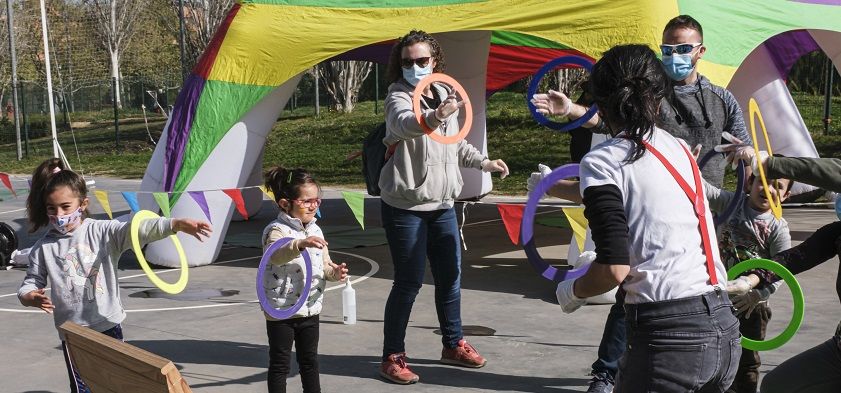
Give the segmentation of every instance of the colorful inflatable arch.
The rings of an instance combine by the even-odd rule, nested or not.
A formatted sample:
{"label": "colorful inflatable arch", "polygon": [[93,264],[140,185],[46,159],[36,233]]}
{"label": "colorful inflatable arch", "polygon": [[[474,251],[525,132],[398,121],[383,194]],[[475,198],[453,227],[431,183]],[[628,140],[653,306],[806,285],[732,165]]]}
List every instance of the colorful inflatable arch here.
{"label": "colorful inflatable arch", "polygon": [[[700,70],[715,83],[731,87],[742,102],[755,96],[764,110],[765,120],[773,130],[774,149],[785,153],[786,146],[795,146],[799,154],[815,155],[814,149],[783,82],[770,38],[795,30],[805,31],[837,64],[841,64],[841,0],[749,0],[722,2],[678,0],[607,1],[603,0],[553,1],[537,0],[241,0],[234,5],[181,91],[170,120],[149,164],[141,186],[144,191],[172,191],[172,215],[200,217],[204,214],[191,198],[180,198],[183,191],[227,189],[259,184],[264,141],[304,71],[330,58],[351,58],[383,61],[390,42],[415,27],[436,34],[447,56],[448,73],[461,82],[473,101],[474,123],[468,140],[481,149],[486,149],[484,95],[533,72],[548,60],[570,51],[594,58],[619,43],[645,43],[656,49],[665,23],[678,14],[690,14],[703,23],[708,50]],[[193,266],[207,264],[216,259],[235,207],[224,193],[206,194],[215,231],[210,241],[200,245],[194,238],[181,237]],[[463,198],[486,194],[492,188],[489,175],[465,169]],[[152,243],[146,252],[150,260],[165,266],[178,266],[179,260],[168,242]],[[252,211],[262,197],[258,189],[244,194]],[[142,201],[144,208],[157,208],[152,198]],[[799,138],[783,136],[800,133]]]}

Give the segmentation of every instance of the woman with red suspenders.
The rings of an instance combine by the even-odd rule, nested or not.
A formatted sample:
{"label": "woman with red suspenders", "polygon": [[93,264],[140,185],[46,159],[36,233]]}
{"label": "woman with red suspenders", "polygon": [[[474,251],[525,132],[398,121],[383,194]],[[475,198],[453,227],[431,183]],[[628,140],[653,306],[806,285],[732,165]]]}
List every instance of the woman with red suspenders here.
{"label": "woman with red suspenders", "polygon": [[626,293],[628,343],[617,377],[615,392],[724,392],[732,383],[741,352],[738,320],[732,313],[731,304],[725,291],[726,271],[720,259],[711,214],[706,204],[700,172],[686,144],[655,126],[660,101],[666,93],[666,76],[654,52],[643,44],[612,47],[594,66],[590,82],[595,101],[614,138],[595,147],[583,158],[580,168],[580,189],[598,257],[583,277],[559,283],[557,291],[558,300],[566,313],[573,312],[584,303],[585,298],[607,292],[619,284]]}

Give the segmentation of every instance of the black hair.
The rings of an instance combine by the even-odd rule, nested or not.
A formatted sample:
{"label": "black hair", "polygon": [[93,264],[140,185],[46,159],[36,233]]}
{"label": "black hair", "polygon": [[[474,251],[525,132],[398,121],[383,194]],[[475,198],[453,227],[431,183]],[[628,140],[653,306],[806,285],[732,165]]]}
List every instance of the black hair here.
{"label": "black hair", "polygon": [[683,28],[697,30],[703,42],[703,30],[701,24],[697,20],[692,17],[688,15],[680,15],[675,17],[668,22],[663,30],[663,34],[665,34],[669,31],[674,29]]}
{"label": "black hair", "polygon": [[87,198],[87,187],[84,178],[75,172],[66,168],[62,160],[57,158],[53,158],[44,161],[33,171],[31,182],[31,189],[26,202],[27,215],[31,226],[30,232],[34,232],[49,224],[49,217],[46,206],[46,198],[60,187],[68,187],[79,198],[80,202]]}
{"label": "black hair", "polygon": [[277,166],[268,170],[264,176],[266,188],[271,190],[274,195],[276,204],[282,199],[291,200],[297,199],[300,195],[300,188],[306,184],[313,184],[317,186],[320,192],[320,187],[311,174],[310,174],[303,168],[287,169],[281,166]]}
{"label": "black hair", "polygon": [[627,161],[632,163],[641,157],[646,151],[642,138],[648,138],[656,123],[660,101],[665,97],[667,90],[667,77],[658,58],[648,46],[637,44],[615,46],[607,51],[601,59],[594,65],[590,78],[589,91],[598,107],[602,116],[614,135],[621,131],[625,131],[626,137],[633,141],[635,145]]}
{"label": "black hair", "polygon": [[394,83],[402,78],[402,52],[403,48],[419,43],[425,43],[429,45],[432,59],[435,61],[434,73],[440,73],[445,71],[446,64],[443,52],[437,40],[431,35],[421,30],[411,30],[409,33],[400,38],[392,48],[386,71],[386,78],[389,83]]}

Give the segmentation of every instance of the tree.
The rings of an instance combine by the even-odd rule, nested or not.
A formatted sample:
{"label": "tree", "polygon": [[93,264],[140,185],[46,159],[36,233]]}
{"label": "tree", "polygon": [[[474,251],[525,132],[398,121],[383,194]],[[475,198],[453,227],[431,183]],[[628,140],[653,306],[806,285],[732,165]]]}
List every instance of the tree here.
{"label": "tree", "polygon": [[[235,0],[184,0],[185,38],[185,48],[186,52],[185,65],[188,69],[192,69],[212,39],[218,27],[225,19]],[[151,8],[156,9],[161,23],[177,40],[180,36],[179,5],[179,0],[154,0],[156,5]]]}
{"label": "tree", "polygon": [[331,61],[318,65],[319,78],[325,87],[333,102],[333,108],[337,111],[348,113],[352,112],[358,97],[358,93],[364,81],[367,77],[372,69],[372,63],[361,61]]}
{"label": "tree", "polygon": [[83,0],[88,12],[95,20],[96,30],[101,42],[102,47],[107,51],[110,57],[110,64],[111,76],[114,80],[116,94],[114,98],[118,109],[122,107],[119,83],[120,74],[120,62],[122,53],[135,33],[135,28],[138,17],[149,4],[149,0]]}

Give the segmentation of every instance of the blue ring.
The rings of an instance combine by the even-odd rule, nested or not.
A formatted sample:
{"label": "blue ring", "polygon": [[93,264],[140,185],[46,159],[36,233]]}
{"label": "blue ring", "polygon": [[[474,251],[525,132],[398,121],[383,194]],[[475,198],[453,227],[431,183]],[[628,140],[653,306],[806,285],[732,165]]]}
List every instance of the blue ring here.
{"label": "blue ring", "polygon": [[554,282],[560,282],[565,280],[578,278],[584,275],[588,269],[590,265],[569,269],[559,269],[545,262],[538,252],[533,238],[534,222],[534,218],[538,204],[542,196],[556,183],[561,180],[579,176],[579,164],[572,163],[562,166],[554,170],[540,182],[530,194],[528,201],[524,210],[521,225],[521,243],[531,265],[541,276]]}
{"label": "blue ring", "polygon": [[[717,227],[726,221],[735,211],[744,193],[745,169],[745,165],[743,161],[739,160],[737,170],[737,189],[729,205],[722,214],[714,216],[714,225]],[[710,149],[710,151],[702,157],[698,163],[699,171],[717,154],[722,154]]]}
{"label": "blue ring", "polygon": [[284,237],[271,244],[265,251],[259,263],[256,283],[257,295],[260,304],[265,313],[274,318],[279,320],[288,319],[294,316],[304,305],[309,297],[311,288],[313,271],[312,264],[309,253],[306,249],[300,252],[304,260],[306,274],[304,287],[299,298],[291,308],[283,309],[275,309],[268,301],[264,284],[264,277],[267,265],[270,264],[270,259],[275,252],[295,239],[291,237]]}
{"label": "blue ring", "polygon": [[566,132],[579,127],[592,118],[597,113],[598,109],[595,104],[591,105],[587,112],[581,117],[575,120],[565,123],[554,122],[538,112],[536,107],[531,103],[531,99],[537,92],[539,83],[546,74],[561,65],[577,65],[585,69],[588,73],[592,72],[593,64],[590,60],[580,56],[574,55],[567,55],[555,59],[548,62],[538,70],[530,82],[526,99],[528,107],[534,119],[540,124],[554,130],[562,132]]}

